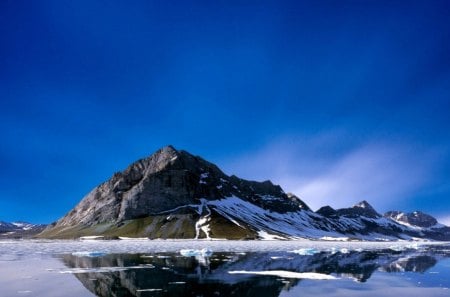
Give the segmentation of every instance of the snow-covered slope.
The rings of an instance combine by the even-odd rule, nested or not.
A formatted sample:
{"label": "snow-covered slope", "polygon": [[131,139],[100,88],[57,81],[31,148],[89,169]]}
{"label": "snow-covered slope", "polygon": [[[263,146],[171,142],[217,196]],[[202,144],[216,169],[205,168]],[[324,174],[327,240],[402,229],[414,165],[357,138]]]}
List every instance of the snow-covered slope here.
{"label": "snow-covered slope", "polygon": [[[360,215],[356,215],[352,213],[331,218],[326,217],[308,210],[300,210],[293,212],[279,213],[264,209],[238,197],[230,197],[212,201],[205,200],[204,206],[226,218],[241,228],[251,228],[255,230],[261,239],[277,239],[284,238],[289,239],[302,238],[346,240],[358,239],[367,240],[396,240],[400,239],[409,240],[421,238],[428,238],[432,239],[435,235],[439,240],[442,233],[449,235],[448,228],[442,225],[418,229],[414,227],[406,226],[386,217],[374,216],[369,213],[369,216]],[[373,209],[367,202],[363,202],[371,212]],[[207,226],[207,221],[205,221],[203,226]]]}
{"label": "snow-covered slope", "polygon": [[95,235],[111,237],[187,238],[208,239],[218,238],[237,239],[289,239],[298,238],[352,240],[401,240],[424,239],[450,240],[450,228],[434,223],[435,219],[422,213],[418,216],[414,214],[408,216],[408,220],[401,220],[398,213],[382,216],[365,200],[351,207],[335,210],[330,207],[325,207],[316,212],[312,211],[305,202],[294,195],[285,193],[281,187],[269,181],[260,182],[245,180],[232,175],[228,176],[215,165],[201,158],[184,151],[178,151],[170,145],[159,150],[149,157],[135,162],[122,172],[116,173],[108,180],[95,188],[73,209],[57,222],[45,230],[40,236],[50,238],[72,238]]}

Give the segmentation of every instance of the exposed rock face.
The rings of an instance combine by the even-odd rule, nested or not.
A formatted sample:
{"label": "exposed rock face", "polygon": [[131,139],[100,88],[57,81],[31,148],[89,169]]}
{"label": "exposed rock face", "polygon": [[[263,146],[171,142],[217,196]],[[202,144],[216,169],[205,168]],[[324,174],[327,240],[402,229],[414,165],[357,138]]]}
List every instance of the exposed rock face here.
{"label": "exposed rock face", "polygon": [[390,211],[386,213],[385,212],[384,217],[389,218],[395,221],[407,224],[412,226],[423,227],[427,228],[430,227],[434,226],[438,223],[436,219],[430,215],[424,213],[419,211],[415,211],[411,213],[406,213],[398,211]]}
{"label": "exposed rock face", "polygon": [[443,226],[435,226],[435,219],[420,213],[407,215],[409,224],[417,227],[410,227],[391,216],[382,217],[366,200],[351,207],[335,210],[328,206],[314,212],[294,194],[287,194],[278,186],[269,181],[260,182],[250,181],[226,175],[215,165],[201,158],[184,151],[177,150],[170,145],[159,150],[149,157],[137,161],[121,172],[115,174],[107,181],[95,188],[72,210],[57,222],[49,227],[39,236],[49,238],[72,238],[87,235],[101,235],[107,237],[124,236],[158,238],[217,238],[240,239],[273,238],[303,238],[342,237],[372,240],[426,238],[444,240],[450,240],[450,228]]}
{"label": "exposed rock face", "polygon": [[318,210],[315,212],[325,217],[331,218],[332,217],[336,217],[338,214],[336,210],[331,207],[327,205],[322,207]]}
{"label": "exposed rock face", "polygon": [[138,219],[152,216],[165,215],[170,212],[193,213],[185,210],[176,210],[187,205],[199,205],[203,199],[214,200],[235,196],[267,210],[283,213],[295,211],[302,209],[310,209],[307,205],[295,196],[285,194],[281,187],[274,184],[270,181],[258,182],[241,179],[233,175],[228,177],[215,165],[197,156],[192,155],[185,151],[178,151],[170,145],[159,150],[149,157],[135,162],[122,172],[115,173],[111,178],[91,191],[78,205],[55,224],[51,228],[71,227],[80,225],[89,226],[105,223],[114,224],[129,220]]}

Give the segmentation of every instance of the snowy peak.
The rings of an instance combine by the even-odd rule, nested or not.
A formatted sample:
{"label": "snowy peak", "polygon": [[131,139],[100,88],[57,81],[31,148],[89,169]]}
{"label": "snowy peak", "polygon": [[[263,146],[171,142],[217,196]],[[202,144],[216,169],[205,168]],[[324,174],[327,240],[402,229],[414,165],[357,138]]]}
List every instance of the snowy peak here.
{"label": "snowy peak", "polygon": [[337,210],[337,214],[341,216],[344,216],[353,218],[362,216],[370,218],[378,218],[382,216],[365,200],[360,202],[349,208],[345,208],[339,209]]}
{"label": "snowy peak", "polygon": [[33,224],[25,222],[14,222],[10,223],[8,222],[0,221],[0,238],[9,238],[18,237],[16,238],[32,236],[37,234],[42,231],[45,227],[45,225],[39,224]]}
{"label": "snowy peak", "polygon": [[438,224],[437,220],[433,217],[420,211],[415,211],[410,213],[406,213],[398,211],[390,211],[386,213],[385,212],[384,217],[389,218],[401,224],[413,226],[417,227],[428,228],[434,226]]}
{"label": "snowy peak", "polygon": [[371,211],[375,211],[375,209],[365,200],[362,201],[354,205],[353,208],[361,208],[366,209]]}

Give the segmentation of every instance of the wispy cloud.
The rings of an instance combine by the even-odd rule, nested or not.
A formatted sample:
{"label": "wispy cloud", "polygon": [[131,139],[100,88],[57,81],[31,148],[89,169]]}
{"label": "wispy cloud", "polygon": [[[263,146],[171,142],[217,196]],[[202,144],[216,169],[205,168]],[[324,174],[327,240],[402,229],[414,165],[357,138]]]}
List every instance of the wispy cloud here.
{"label": "wispy cloud", "polygon": [[437,219],[439,222],[445,225],[450,226],[450,214],[449,216],[439,217]]}
{"label": "wispy cloud", "polygon": [[270,179],[281,186],[287,191],[295,193],[314,209],[327,205],[337,208],[350,206],[362,200],[367,200],[381,211],[400,207],[402,202],[422,188],[432,179],[435,161],[432,153],[421,151],[414,151],[406,146],[389,144],[369,143],[348,148],[337,149],[331,153],[329,145],[339,147],[337,140],[333,135],[323,135],[317,138],[289,142],[285,139],[271,144],[252,154],[241,156],[226,163],[228,171],[247,178],[260,179]]}

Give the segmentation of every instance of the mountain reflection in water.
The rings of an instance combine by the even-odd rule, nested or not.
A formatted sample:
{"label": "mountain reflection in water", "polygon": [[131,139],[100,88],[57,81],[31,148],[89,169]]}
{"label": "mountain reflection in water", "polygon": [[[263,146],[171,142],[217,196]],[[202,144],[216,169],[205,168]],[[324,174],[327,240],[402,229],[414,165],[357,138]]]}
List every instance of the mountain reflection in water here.
{"label": "mountain reflection in water", "polygon": [[[88,290],[101,297],[114,296],[241,296],[274,297],[304,282],[314,282],[318,287],[323,282],[340,282],[351,279],[361,283],[367,282],[375,272],[382,273],[424,273],[437,264],[450,256],[449,250],[444,247],[435,246],[420,250],[410,249],[399,251],[389,249],[366,251],[348,251],[318,252],[310,254],[288,252],[214,253],[208,257],[199,255],[186,257],[178,253],[131,254],[110,254],[98,257],[90,257],[74,255],[63,255],[62,260],[70,272],[74,274]],[[275,276],[244,274],[229,274],[230,271],[275,271],[310,272],[336,276],[339,280],[318,280],[314,281]]]}

